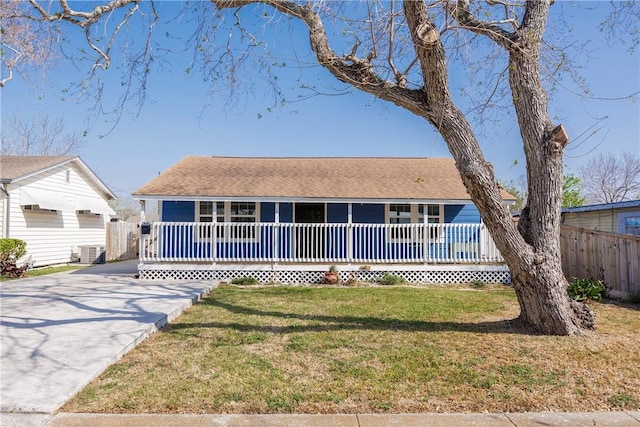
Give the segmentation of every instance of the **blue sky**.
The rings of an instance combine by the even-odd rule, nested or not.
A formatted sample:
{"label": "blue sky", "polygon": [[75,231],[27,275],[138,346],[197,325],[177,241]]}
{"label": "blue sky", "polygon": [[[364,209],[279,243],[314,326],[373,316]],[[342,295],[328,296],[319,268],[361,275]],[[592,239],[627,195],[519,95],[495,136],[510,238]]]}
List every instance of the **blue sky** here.
{"label": "blue sky", "polygon": [[[80,75],[73,65],[61,62],[35,87],[18,77],[0,91],[3,126],[15,113],[25,117],[36,117],[40,112],[64,119],[68,131],[83,132],[91,122],[80,157],[119,195],[127,195],[187,155],[220,156],[356,156],[449,157],[446,145],[424,120],[391,104],[383,103],[356,91],[341,96],[318,96],[268,111],[273,99],[256,78],[256,89],[234,106],[225,105],[226,94],[209,94],[210,85],[196,73],[185,74],[185,61],[173,55],[172,65],[152,74],[148,84],[148,100],[139,112],[135,104],[130,104],[114,130],[103,136],[111,127],[108,116],[91,116],[88,110],[93,105],[89,102],[79,102],[63,92],[63,88]],[[570,145],[565,158],[566,172],[573,173],[592,156],[601,153],[631,152],[640,155],[640,105],[637,94],[634,100],[608,101],[583,98],[562,87],[554,93],[549,109],[567,129],[572,139],[597,127],[600,131],[578,147]],[[640,91],[640,55],[630,55],[626,45],[607,43],[596,27],[604,15],[605,2],[588,2],[590,11],[572,6],[567,2],[556,2],[555,9],[570,16],[576,38],[585,42],[588,54],[576,60],[586,67],[582,73],[589,84],[593,97],[618,98]],[[480,138],[486,156],[494,165],[497,178],[503,180],[516,179],[524,173],[524,161],[518,131],[513,117],[507,116],[494,130]],[[321,86],[340,85],[327,73],[315,68],[304,71],[306,79]],[[120,94],[122,89],[117,68],[102,73],[107,93]],[[282,72],[281,84],[286,91],[297,84],[285,78],[301,74],[299,69]],[[289,43],[281,43],[276,54],[285,59],[293,56]],[[181,31],[179,27],[165,24],[172,31]],[[163,7],[170,8],[176,5],[164,3]]]}

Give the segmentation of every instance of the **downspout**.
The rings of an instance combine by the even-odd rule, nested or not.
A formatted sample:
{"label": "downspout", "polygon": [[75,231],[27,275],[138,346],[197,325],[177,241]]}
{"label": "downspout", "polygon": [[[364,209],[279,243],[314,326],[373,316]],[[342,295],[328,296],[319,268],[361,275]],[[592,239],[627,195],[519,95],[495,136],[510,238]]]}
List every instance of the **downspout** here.
{"label": "downspout", "polygon": [[0,237],[5,238],[9,237],[8,227],[9,225],[9,215],[10,209],[9,211],[10,197],[8,192],[6,189],[7,184],[4,182],[0,188],[5,195],[6,196],[5,201],[3,205],[3,210],[4,210],[3,214],[2,235]]}

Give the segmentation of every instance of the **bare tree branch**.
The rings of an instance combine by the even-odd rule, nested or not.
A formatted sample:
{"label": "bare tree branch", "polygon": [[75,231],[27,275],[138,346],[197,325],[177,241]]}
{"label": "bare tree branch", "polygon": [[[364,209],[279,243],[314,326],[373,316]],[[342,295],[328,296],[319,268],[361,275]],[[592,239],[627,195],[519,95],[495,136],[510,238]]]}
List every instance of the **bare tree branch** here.
{"label": "bare tree branch", "polygon": [[[488,22],[479,19],[471,13],[469,0],[457,0],[453,1],[447,1],[447,9],[451,16],[455,18],[459,25],[474,32],[488,36],[493,41],[507,49],[511,48],[512,39],[519,28],[518,22],[514,19],[510,19]],[[506,23],[510,24],[514,28],[514,32],[507,31],[501,25]],[[500,2],[505,8],[505,14],[508,13],[509,8],[506,2]],[[489,1],[488,4],[495,4]]]}
{"label": "bare tree branch", "polygon": [[79,153],[84,143],[82,139],[78,134],[71,132],[65,132],[65,122],[61,119],[53,119],[49,116],[45,115],[34,118],[15,115],[7,125],[2,127],[2,132],[0,136],[0,154],[5,155],[48,155],[52,156],[75,155]]}
{"label": "bare tree branch", "polygon": [[640,198],[640,157],[633,153],[624,153],[619,157],[609,154],[601,154],[591,159],[579,168],[580,178],[587,198],[590,203],[611,203]]}

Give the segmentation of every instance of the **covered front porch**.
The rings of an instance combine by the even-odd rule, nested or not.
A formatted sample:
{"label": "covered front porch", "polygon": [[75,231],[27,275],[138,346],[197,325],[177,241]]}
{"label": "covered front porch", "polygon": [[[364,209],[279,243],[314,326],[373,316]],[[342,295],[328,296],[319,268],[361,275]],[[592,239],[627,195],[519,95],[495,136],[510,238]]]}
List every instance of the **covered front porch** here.
{"label": "covered front porch", "polygon": [[337,265],[342,281],[351,280],[375,281],[386,273],[395,274],[410,282],[435,283],[462,283],[476,280],[506,283],[510,282],[510,275],[484,224],[433,224],[339,224],[172,222],[156,222],[143,224],[140,245],[140,278],[160,278],[226,280],[244,276],[251,276],[262,282],[318,282],[330,265]]}

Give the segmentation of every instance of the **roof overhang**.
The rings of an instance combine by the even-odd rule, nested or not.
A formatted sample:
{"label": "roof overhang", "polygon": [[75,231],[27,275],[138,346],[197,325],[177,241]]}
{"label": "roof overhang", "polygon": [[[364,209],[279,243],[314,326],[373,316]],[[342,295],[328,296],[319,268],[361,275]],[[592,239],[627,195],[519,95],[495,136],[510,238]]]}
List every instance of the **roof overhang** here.
{"label": "roof overhang", "polygon": [[631,208],[635,208],[640,207],[640,200],[633,200],[629,201],[617,202],[612,203],[591,205],[567,208],[562,208],[562,213],[576,213],[596,211],[616,209]]}
{"label": "roof overhang", "polygon": [[14,184],[20,181],[37,175],[69,163],[73,163],[77,165],[82,172],[86,174],[93,183],[105,194],[107,199],[116,199],[116,196],[107,186],[84,162],[80,157],[73,157],[75,158],[68,159],[31,172],[11,179],[3,179],[1,183]]}
{"label": "roof overhang", "polygon": [[221,202],[230,201],[255,202],[305,203],[348,203],[371,204],[384,204],[388,203],[399,204],[442,204],[459,205],[472,204],[472,200],[466,199],[396,199],[391,198],[387,199],[375,199],[319,198],[279,197],[247,197],[213,196],[186,196],[164,195],[151,195],[133,194],[133,200],[140,200],[175,201],[217,201]]}

